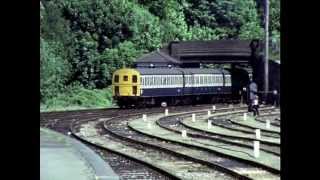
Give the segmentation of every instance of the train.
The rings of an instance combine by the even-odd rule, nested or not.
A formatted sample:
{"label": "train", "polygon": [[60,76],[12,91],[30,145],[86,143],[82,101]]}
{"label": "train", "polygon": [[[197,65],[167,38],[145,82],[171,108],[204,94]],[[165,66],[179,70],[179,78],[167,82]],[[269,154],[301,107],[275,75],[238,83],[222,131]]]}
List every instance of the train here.
{"label": "train", "polygon": [[210,68],[122,68],[114,72],[112,78],[112,86],[113,98],[120,108],[159,106],[165,107],[169,106],[193,104],[208,103],[215,103],[229,101],[240,101],[242,88],[248,84],[250,75],[247,71],[240,69]]}

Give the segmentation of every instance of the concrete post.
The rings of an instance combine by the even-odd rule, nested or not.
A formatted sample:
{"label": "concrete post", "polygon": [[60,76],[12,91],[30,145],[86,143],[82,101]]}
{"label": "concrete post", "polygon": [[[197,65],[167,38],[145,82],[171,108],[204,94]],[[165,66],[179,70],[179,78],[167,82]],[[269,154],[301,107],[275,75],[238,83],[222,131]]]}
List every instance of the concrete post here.
{"label": "concrete post", "polygon": [[255,158],[259,158],[260,152],[260,141],[254,141],[254,156]]}
{"label": "concrete post", "polygon": [[256,135],[256,139],[260,140],[261,138],[261,130],[260,129],[256,129],[255,131]]}
{"label": "concrete post", "polygon": [[270,120],[266,120],[266,128],[269,129],[270,129]]}
{"label": "concrete post", "polygon": [[213,111],[217,110],[216,109],[216,106],[214,104],[212,107]]}
{"label": "concrete post", "polygon": [[196,118],[196,116],[193,112],[192,117],[192,122],[195,122]]}
{"label": "concrete post", "polygon": [[181,133],[181,134],[183,138],[187,138],[187,134],[186,130],[182,130]]}
{"label": "concrete post", "polygon": [[243,116],[243,120],[247,120],[247,113],[244,113]]}
{"label": "concrete post", "polygon": [[208,116],[211,116],[211,111],[209,110],[208,112]]}
{"label": "concrete post", "polygon": [[151,122],[149,120],[147,123],[147,128],[150,129],[151,129]]}
{"label": "concrete post", "polygon": [[147,119],[147,115],[145,114],[144,113],[142,117],[143,121],[146,121]]}
{"label": "concrete post", "polygon": [[208,128],[209,130],[212,126],[212,120],[208,120]]}
{"label": "concrete post", "polygon": [[168,109],[165,109],[165,116],[168,116]]}

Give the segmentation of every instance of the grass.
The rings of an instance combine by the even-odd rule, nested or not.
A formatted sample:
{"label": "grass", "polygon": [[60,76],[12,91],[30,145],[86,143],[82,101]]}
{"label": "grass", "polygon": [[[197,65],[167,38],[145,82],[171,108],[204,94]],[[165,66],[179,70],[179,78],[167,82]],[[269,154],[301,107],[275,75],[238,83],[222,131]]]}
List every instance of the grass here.
{"label": "grass", "polygon": [[74,87],[70,89],[69,89],[53,98],[46,100],[45,102],[40,104],[40,112],[59,111],[71,110],[90,109],[105,108],[114,107],[115,105],[113,104],[112,97],[112,92],[110,86],[109,88],[101,89],[88,89],[81,87]]}

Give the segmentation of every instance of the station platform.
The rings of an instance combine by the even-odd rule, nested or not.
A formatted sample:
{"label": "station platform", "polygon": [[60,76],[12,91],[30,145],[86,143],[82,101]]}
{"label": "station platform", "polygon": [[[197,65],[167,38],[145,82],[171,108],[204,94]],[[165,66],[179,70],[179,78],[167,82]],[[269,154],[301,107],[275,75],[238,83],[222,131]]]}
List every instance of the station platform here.
{"label": "station platform", "polygon": [[104,160],[91,149],[80,142],[74,139],[54,131],[44,128],[40,128],[40,179],[43,180],[99,180],[119,180],[119,177]]}

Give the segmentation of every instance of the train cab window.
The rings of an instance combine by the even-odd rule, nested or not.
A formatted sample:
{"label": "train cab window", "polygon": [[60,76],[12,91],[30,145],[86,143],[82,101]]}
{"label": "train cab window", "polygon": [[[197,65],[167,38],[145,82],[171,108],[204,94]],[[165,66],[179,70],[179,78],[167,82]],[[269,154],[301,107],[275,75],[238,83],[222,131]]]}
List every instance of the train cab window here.
{"label": "train cab window", "polygon": [[132,81],[133,83],[137,83],[137,75],[133,75],[132,77]]}
{"label": "train cab window", "polygon": [[123,81],[128,81],[128,76],[126,75],[124,76],[123,77]]}
{"label": "train cab window", "polygon": [[118,83],[119,81],[119,75],[115,75],[114,80],[114,82]]}

